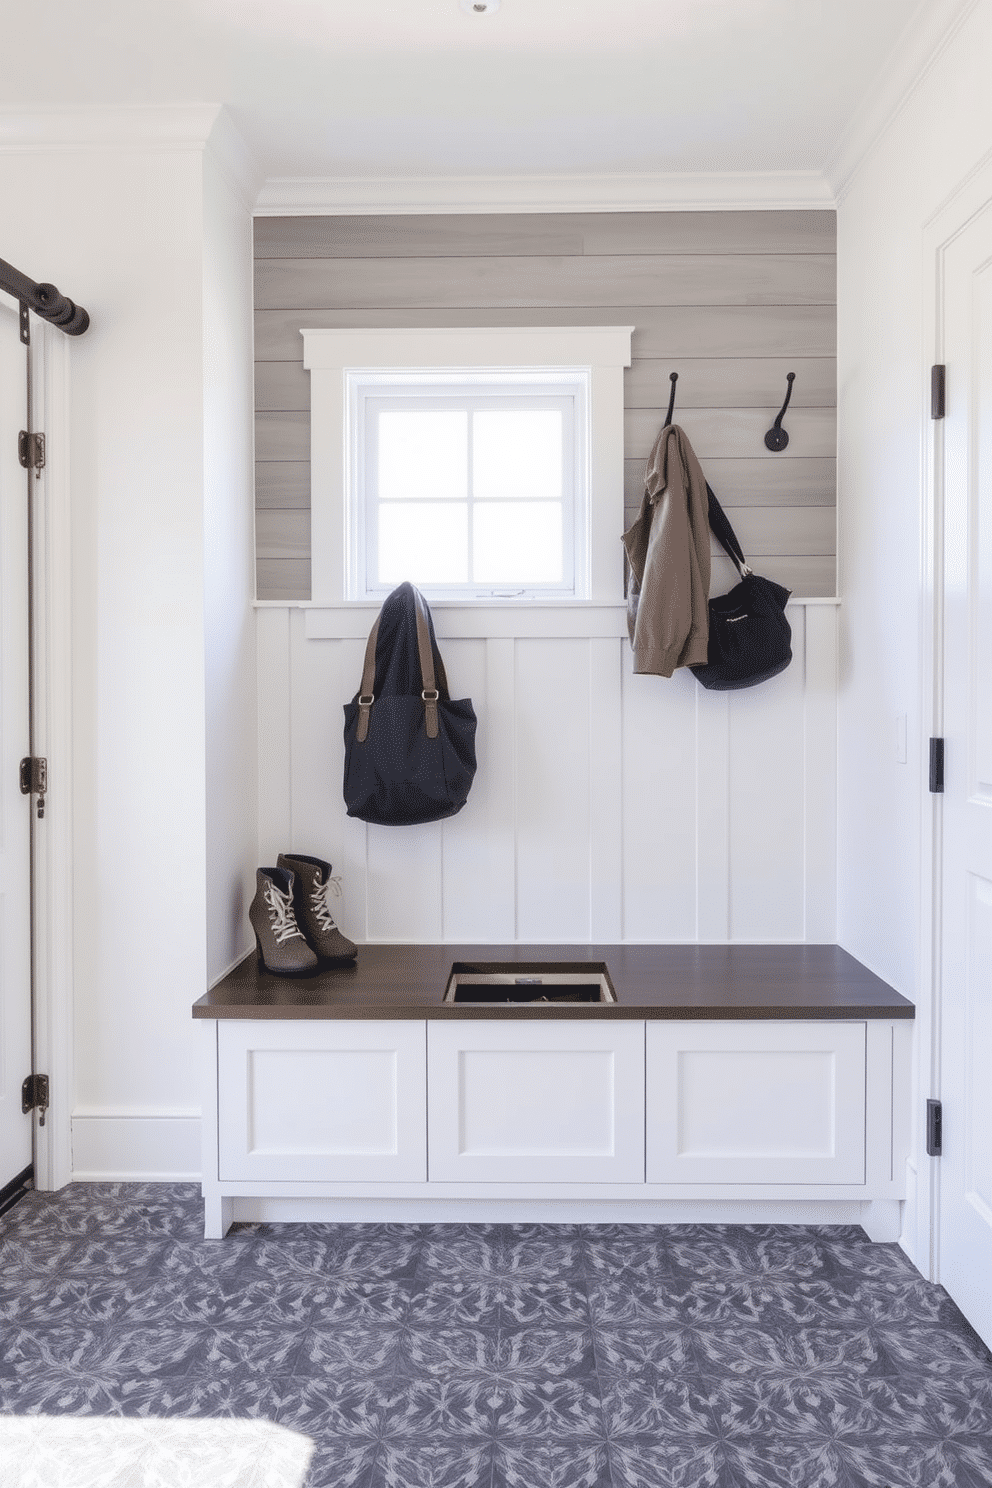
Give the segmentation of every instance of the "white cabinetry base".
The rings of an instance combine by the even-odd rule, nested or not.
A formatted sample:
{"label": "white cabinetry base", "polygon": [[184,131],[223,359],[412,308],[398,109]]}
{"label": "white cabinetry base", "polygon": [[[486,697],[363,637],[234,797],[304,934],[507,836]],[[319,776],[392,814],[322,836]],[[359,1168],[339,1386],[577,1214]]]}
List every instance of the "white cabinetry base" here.
{"label": "white cabinetry base", "polygon": [[[221,1238],[234,1221],[862,1224],[872,1240],[898,1239],[905,1181],[911,1024],[894,1020],[713,1022],[587,1021],[254,1020],[228,1019],[202,1023],[203,1181],[206,1237]],[[763,1082],[749,1101],[747,1078]]]}

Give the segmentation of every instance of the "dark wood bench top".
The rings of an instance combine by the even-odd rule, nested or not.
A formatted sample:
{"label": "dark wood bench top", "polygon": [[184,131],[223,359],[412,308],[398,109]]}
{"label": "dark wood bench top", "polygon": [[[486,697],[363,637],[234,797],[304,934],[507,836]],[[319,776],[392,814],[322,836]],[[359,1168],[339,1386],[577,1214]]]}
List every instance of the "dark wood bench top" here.
{"label": "dark wood bench top", "polygon": [[[260,970],[253,952],[192,1005],[194,1019],[406,1019],[546,1017],[580,1019],[823,1019],[914,1018],[914,1005],[840,947],[833,945],[390,945],[361,945],[356,964],[300,979],[283,979]],[[619,1000],[616,1005],[519,1006],[507,1005],[441,1005],[451,966],[455,960],[511,962],[548,961],[604,961]]]}

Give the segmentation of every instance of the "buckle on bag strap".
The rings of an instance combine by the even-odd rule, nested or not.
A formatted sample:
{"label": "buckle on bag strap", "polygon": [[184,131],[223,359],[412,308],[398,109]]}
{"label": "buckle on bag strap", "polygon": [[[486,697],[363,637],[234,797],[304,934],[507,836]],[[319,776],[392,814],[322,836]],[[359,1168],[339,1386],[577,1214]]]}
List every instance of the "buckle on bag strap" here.
{"label": "buckle on bag strap", "polygon": [[364,742],[367,737],[370,719],[370,710],[374,700],[374,693],[364,694],[360,693],[358,700],[359,708],[359,716],[356,734],[356,742]]}
{"label": "buckle on bag strap", "polygon": [[426,689],[422,690],[422,697],[425,707],[425,720],[427,737],[432,739],[438,737],[439,731],[437,706],[439,698],[439,692],[437,688]]}

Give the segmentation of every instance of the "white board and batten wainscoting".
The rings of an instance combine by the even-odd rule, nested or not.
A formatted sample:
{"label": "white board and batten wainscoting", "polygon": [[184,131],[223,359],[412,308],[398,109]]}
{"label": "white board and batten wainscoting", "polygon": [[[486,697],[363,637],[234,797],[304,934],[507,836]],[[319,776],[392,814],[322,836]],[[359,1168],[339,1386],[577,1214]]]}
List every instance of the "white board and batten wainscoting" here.
{"label": "white board and batten wainscoting", "polygon": [[686,670],[669,679],[633,675],[624,608],[618,605],[492,609],[437,604],[431,607],[453,697],[472,697],[478,716],[478,772],[466,808],[447,822],[402,829],[371,826],[347,817],[343,801],[343,703],[356,694],[373,607],[263,606],[258,610],[260,863],[290,849],[324,856],[342,878],[336,918],[355,941],[498,943],[834,942],[835,882],[837,608],[833,603],[790,603],[794,661],[784,673],[752,691],[708,694]]}
{"label": "white board and batten wainscoting", "polygon": [[204,1119],[203,1177],[207,1237],[220,1238],[235,1219],[614,1222],[619,1221],[860,1222],[875,1240],[897,1239],[907,1151],[911,1023],[904,1019],[831,1020],[511,1019],[330,1018],[208,1017],[202,1023]]}

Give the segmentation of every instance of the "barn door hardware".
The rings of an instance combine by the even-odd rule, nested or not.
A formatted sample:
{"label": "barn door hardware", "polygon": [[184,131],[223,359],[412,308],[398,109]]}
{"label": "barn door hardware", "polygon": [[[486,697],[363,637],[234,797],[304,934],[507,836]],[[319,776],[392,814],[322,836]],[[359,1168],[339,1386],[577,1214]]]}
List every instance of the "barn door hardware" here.
{"label": "barn door hardware", "polygon": [[796,374],[790,371],[787,375],[787,392],[781,409],[773,424],[772,428],[767,431],[764,442],[767,448],[774,452],[780,452],[786,448],[789,442],[789,435],[782,427],[782,421],[791,399]]}
{"label": "barn door hardware", "polygon": [[43,757],[34,757],[26,756],[20,761],[19,772],[20,793],[27,795],[31,794],[39,796],[38,809],[38,817],[44,816],[44,798],[47,793],[47,759]]}
{"label": "barn door hardware", "polygon": [[935,1099],[927,1099],[927,1106],[926,1147],[927,1155],[938,1157],[942,1155],[942,1106],[940,1101]]}
{"label": "barn door hardware", "polygon": [[934,364],[931,369],[931,420],[939,420],[945,418],[946,364]]}
{"label": "barn door hardware", "polygon": [[26,1114],[35,1109],[39,1110],[39,1126],[45,1126],[45,1115],[49,1105],[49,1076],[40,1074],[34,1074],[25,1078],[22,1085],[22,1113]]}
{"label": "barn door hardware", "polygon": [[45,433],[20,431],[18,437],[18,455],[21,466],[27,469],[34,469],[38,478],[46,462]]}
{"label": "barn door hardware", "polygon": [[[39,1110],[39,1125],[44,1125],[49,1099],[49,1077],[35,1074],[38,1018],[37,995],[37,877],[36,820],[44,817],[48,762],[35,754],[35,565],[34,542],[36,493],[34,487],[46,460],[45,436],[33,429],[33,373],[31,331],[32,313],[73,337],[86,333],[90,323],[88,313],[49,283],[38,283],[0,258],[0,290],[18,300],[20,340],[25,349],[26,394],[25,399],[26,429],[20,432],[18,442],[19,461],[27,473],[26,504],[27,620],[27,755],[20,765],[20,790],[33,799],[29,811],[28,852],[28,909],[30,1032],[30,1065],[32,1072],[22,1085],[22,1110]],[[37,1134],[32,1123],[32,1173],[37,1161]]]}
{"label": "barn door hardware", "polygon": [[20,301],[20,340],[29,345],[29,311],[57,326],[67,334],[75,336],[83,334],[89,326],[89,317],[86,311],[65,296],[52,283],[37,283],[0,258],[0,288]]}

